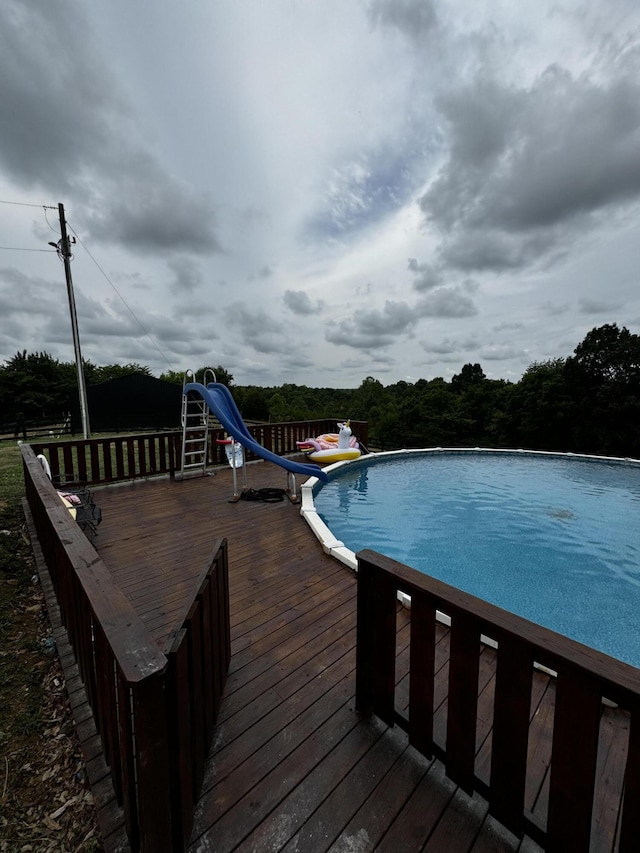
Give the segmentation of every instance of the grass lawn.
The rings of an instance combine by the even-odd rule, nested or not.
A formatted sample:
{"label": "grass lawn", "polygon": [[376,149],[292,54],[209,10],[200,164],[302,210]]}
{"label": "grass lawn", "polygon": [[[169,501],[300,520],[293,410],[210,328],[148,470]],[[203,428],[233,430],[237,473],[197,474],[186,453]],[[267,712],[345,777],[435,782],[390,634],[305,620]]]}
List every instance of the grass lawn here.
{"label": "grass lawn", "polygon": [[93,804],[67,700],[65,685],[49,626],[46,610],[35,568],[21,504],[24,493],[21,454],[16,441],[0,442],[0,696],[0,851],[9,853],[51,851],[86,853],[101,850]]}

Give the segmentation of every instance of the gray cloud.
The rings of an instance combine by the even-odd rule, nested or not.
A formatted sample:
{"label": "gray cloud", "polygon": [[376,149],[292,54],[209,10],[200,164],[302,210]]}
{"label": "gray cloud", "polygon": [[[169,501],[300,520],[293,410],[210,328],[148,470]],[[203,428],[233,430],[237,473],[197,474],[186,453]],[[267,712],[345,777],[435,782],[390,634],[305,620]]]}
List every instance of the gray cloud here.
{"label": "gray cloud", "polygon": [[480,345],[479,341],[475,338],[465,339],[455,339],[445,338],[438,343],[428,343],[424,341],[420,344],[423,350],[427,353],[431,353],[437,355],[448,355],[462,351],[472,351],[478,349]]}
{"label": "gray cloud", "polygon": [[516,231],[570,220],[637,197],[640,193],[640,83],[635,79],[625,77],[601,83],[573,76],[554,65],[540,79],[526,99],[527,109],[517,135],[519,144],[508,146],[512,161],[487,196],[487,207],[499,225]]}
{"label": "gray cloud", "polygon": [[509,344],[490,344],[481,348],[479,356],[481,360],[495,361],[516,360],[526,362],[529,356],[526,350]]}
{"label": "gray cloud", "polygon": [[195,261],[188,257],[180,257],[176,258],[168,258],[167,265],[173,273],[175,277],[174,288],[178,296],[186,291],[188,293],[192,293],[200,287],[204,281],[202,273]]}
{"label": "gray cloud", "polygon": [[458,228],[451,237],[442,244],[439,251],[440,262],[461,271],[485,272],[490,271],[503,272],[516,271],[538,261],[553,250],[560,254],[564,251],[561,242],[563,236],[558,228],[540,228],[532,233],[515,235],[496,229],[484,228],[479,226],[472,229]]}
{"label": "gray cloud", "polygon": [[518,331],[525,328],[525,324],[521,322],[516,322],[504,321],[494,326],[493,329],[494,332],[509,331]]}
{"label": "gray cloud", "polygon": [[211,352],[210,340],[193,339],[186,337],[186,338],[171,341],[170,347],[171,353],[179,355],[184,355],[192,357],[202,357]]}
{"label": "gray cloud", "polygon": [[353,318],[343,320],[338,323],[329,324],[325,332],[325,339],[331,343],[347,345],[357,349],[369,349],[391,345],[397,336],[412,329],[418,318],[413,309],[405,302],[395,302],[387,301],[382,311],[375,309],[359,309],[354,312]]}
{"label": "gray cloud", "polygon": [[420,198],[420,205],[425,215],[446,233],[458,225],[476,217],[489,181],[500,165],[502,155],[517,126],[517,117],[523,110],[522,99],[514,92],[501,85],[496,81],[479,79],[467,86],[440,96],[436,101],[436,105],[446,121],[450,130],[449,158],[426,193]]}
{"label": "gray cloud", "polygon": [[515,88],[482,76],[461,88],[440,96],[437,103],[450,131],[449,158],[419,202],[424,215],[442,233],[441,260],[455,268],[483,270],[513,270],[531,265],[598,222],[607,210],[640,198],[640,87],[632,60],[609,71],[616,76],[590,75],[575,76],[556,65],[550,67],[528,88]]}
{"label": "gray cloud", "polygon": [[622,307],[620,303],[615,303],[602,300],[583,298],[578,299],[579,310],[585,314],[609,314],[613,311],[617,311]]}
{"label": "gray cloud", "polygon": [[109,71],[89,33],[82,4],[71,0],[57,4],[54,14],[48,4],[6,1],[0,10],[0,110],[6,118],[0,140],[0,166],[16,185],[64,197],[68,203],[67,213],[94,238],[121,243],[133,250],[166,254],[174,250],[205,253],[219,250],[211,202],[169,174],[157,159],[138,144],[134,117],[117,79]]}
{"label": "gray cloud", "polygon": [[419,42],[423,43],[425,38],[438,27],[438,18],[434,3],[430,0],[371,0],[368,10],[370,18],[373,24],[391,27],[396,29],[406,36]]}
{"label": "gray cloud", "polygon": [[[0,104],[3,115],[12,117],[5,125],[0,144],[0,162],[16,181],[26,186],[54,186],[65,191],[71,188],[79,165],[102,156],[103,145],[109,134],[109,125],[129,121],[124,105],[115,95],[117,87],[107,72],[91,60],[84,29],[84,14],[70,3],[60,3],[54,16],[44,3],[25,4],[14,0],[6,0],[0,12]],[[82,66],[83,73],[77,74],[76,61]]]}
{"label": "gray cloud", "polygon": [[284,295],[283,300],[285,304],[293,313],[301,316],[305,316],[317,314],[321,312],[323,306],[321,301],[318,301],[314,304],[307,293],[304,291],[297,291],[287,290]]}
{"label": "gray cloud", "polygon": [[540,310],[544,315],[552,317],[564,314],[570,310],[570,305],[568,302],[560,303],[555,303],[550,301],[546,301],[540,305]]}
{"label": "gray cloud", "polygon": [[472,281],[463,285],[452,287],[440,287],[432,291],[412,306],[403,301],[387,301],[383,309],[357,309],[351,318],[329,324],[325,331],[325,338],[328,342],[350,346],[357,349],[374,349],[391,345],[394,341],[403,335],[412,336],[415,325],[422,317],[462,318],[477,315],[477,309],[469,294],[475,292],[476,286]]}
{"label": "gray cloud", "polygon": [[415,275],[413,283],[413,287],[416,291],[421,292],[427,291],[432,289],[443,283],[441,270],[428,263],[420,263],[414,258],[408,259],[408,269]]}
{"label": "gray cloud", "polygon": [[258,352],[265,354],[291,354],[292,346],[286,335],[287,325],[282,321],[276,320],[262,309],[252,310],[241,302],[234,302],[227,308],[225,320],[240,331],[244,344],[252,347]]}
{"label": "gray cloud", "polygon": [[315,362],[314,362],[313,358],[299,351],[293,354],[289,353],[283,355],[281,363],[285,369],[294,373],[301,368],[308,368],[313,366]]}
{"label": "gray cloud", "polygon": [[64,285],[61,280],[57,282],[36,276],[29,276],[13,267],[2,267],[0,271],[0,313],[3,319],[3,328],[6,319],[19,314],[26,313],[33,317],[41,315],[45,316],[51,311],[58,308],[61,299],[65,297]]}
{"label": "gray cloud", "polygon": [[469,295],[467,289],[459,286],[441,287],[428,294],[417,303],[416,312],[422,317],[460,318],[474,316],[478,314],[478,309]]}
{"label": "gray cloud", "polygon": [[142,253],[166,255],[176,251],[206,254],[221,248],[213,233],[215,219],[210,202],[165,174],[159,164],[145,154],[131,158],[138,161],[124,165],[128,175],[121,174],[117,183],[105,179],[103,186],[107,196],[101,204],[88,208],[81,204],[81,219],[94,239],[120,243],[130,250]]}

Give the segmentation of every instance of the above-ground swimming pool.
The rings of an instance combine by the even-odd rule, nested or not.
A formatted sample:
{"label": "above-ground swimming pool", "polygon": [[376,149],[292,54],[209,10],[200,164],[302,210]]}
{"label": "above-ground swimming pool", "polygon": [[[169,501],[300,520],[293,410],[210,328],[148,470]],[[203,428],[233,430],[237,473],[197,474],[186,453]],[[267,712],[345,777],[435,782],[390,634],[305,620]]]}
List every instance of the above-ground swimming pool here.
{"label": "above-ground swimming pool", "polygon": [[637,463],[566,455],[513,452],[433,451],[380,454],[347,464],[334,471],[329,483],[314,491],[315,509],[334,536],[353,552],[369,547],[492,603],[634,665],[640,667],[640,467]]}

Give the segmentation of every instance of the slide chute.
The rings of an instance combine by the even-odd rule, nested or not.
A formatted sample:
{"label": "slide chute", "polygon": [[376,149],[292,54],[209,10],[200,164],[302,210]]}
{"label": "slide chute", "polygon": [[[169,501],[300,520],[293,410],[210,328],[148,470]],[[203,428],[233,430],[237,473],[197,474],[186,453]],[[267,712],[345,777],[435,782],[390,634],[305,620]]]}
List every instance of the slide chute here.
{"label": "slide chute", "polygon": [[329,481],[327,474],[317,465],[296,462],[285,457],[279,456],[260,445],[251,434],[243,420],[229,389],[224,385],[218,382],[208,383],[206,387],[199,382],[191,382],[184,385],[183,390],[184,395],[190,392],[199,394],[227,432],[231,436],[254,454],[283,468],[293,473],[317,478],[325,483]]}

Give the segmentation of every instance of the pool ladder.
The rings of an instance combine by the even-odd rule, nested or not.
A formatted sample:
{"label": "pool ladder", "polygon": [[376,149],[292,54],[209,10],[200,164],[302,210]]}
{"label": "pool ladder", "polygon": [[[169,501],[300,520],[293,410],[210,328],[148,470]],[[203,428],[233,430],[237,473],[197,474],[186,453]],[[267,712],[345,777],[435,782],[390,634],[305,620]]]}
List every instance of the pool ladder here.
{"label": "pool ladder", "polygon": [[[185,394],[183,389],[181,418],[182,430],[182,449],[180,471],[180,479],[184,478],[185,474],[205,474],[207,465],[210,418],[210,411],[205,401],[201,398],[193,395]],[[195,374],[189,370],[185,374],[183,386],[190,382],[196,381]],[[210,371],[205,371],[204,382],[207,382],[207,373],[214,373]]]}

